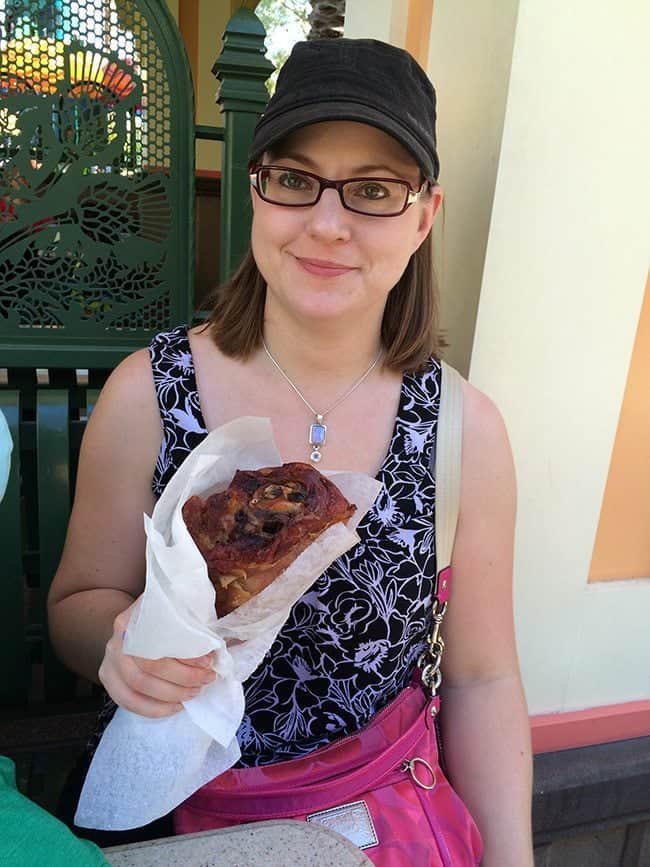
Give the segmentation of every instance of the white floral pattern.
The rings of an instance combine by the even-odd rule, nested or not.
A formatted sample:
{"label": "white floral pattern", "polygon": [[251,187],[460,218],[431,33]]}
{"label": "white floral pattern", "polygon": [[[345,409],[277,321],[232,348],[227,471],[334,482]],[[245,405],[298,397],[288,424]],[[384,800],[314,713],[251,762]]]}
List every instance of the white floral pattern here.
{"label": "white floral pattern", "polygon": [[[297,757],[361,728],[409,683],[429,630],[436,565],[434,524],[435,479],[430,468],[436,433],[440,388],[440,363],[433,360],[424,374],[403,376],[401,396],[390,447],[378,475],[385,488],[358,528],[361,543],[338,559],[295,604],[288,619],[261,664],[245,684],[246,712],[238,733],[242,754],[240,766],[260,765]],[[159,496],[182,461],[207,433],[200,407],[186,325],[156,336],[149,348],[164,434],[152,485],[154,493]]]}

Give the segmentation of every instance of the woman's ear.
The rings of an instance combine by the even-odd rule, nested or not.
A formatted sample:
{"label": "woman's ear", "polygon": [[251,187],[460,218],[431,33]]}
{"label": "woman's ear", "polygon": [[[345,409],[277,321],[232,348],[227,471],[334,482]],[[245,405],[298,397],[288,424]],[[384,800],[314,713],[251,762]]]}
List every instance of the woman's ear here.
{"label": "woman's ear", "polygon": [[435,218],[443,203],[444,195],[442,188],[437,184],[433,186],[431,192],[430,197],[433,203],[433,216],[432,223]]}
{"label": "woman's ear", "polygon": [[434,185],[427,198],[421,203],[420,212],[420,217],[418,226],[414,251],[419,247],[428,235],[430,231],[434,220],[442,204],[443,198],[443,192],[441,187]]}

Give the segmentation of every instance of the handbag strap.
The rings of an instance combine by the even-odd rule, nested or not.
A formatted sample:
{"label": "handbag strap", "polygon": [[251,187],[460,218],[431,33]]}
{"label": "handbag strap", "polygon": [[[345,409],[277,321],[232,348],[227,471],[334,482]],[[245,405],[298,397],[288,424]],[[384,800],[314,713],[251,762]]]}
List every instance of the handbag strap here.
{"label": "handbag strap", "polygon": [[446,611],[451,581],[451,560],[459,513],[460,497],[463,409],[462,377],[456,370],[441,361],[441,386],[435,450],[431,458],[431,466],[434,471],[436,481],[435,534],[437,569],[432,612],[432,628],[427,640],[427,645],[418,662],[423,686],[431,697],[435,696],[441,682],[440,666],[445,643],[439,631]]}
{"label": "handbag strap", "polygon": [[[450,567],[459,511],[463,407],[462,378],[456,370],[445,363],[441,361],[441,389],[435,453],[433,457],[436,486],[435,525],[436,555],[438,574]],[[442,588],[437,586],[435,595],[440,596]]]}

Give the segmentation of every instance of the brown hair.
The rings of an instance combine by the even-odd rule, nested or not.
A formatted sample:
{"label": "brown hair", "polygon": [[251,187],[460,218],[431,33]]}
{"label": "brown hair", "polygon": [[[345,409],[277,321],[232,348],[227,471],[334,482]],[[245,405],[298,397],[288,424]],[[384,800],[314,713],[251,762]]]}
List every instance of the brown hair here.
{"label": "brown hair", "polygon": [[[438,357],[447,344],[439,331],[439,294],[433,267],[432,236],[430,232],[425,240],[411,257],[400,279],[389,294],[382,321],[381,336],[385,352],[383,364],[386,368],[400,372],[416,372],[424,369],[430,357]],[[210,311],[208,326],[219,349],[228,356],[246,359],[262,345],[266,282],[258,269],[250,247],[242,262],[231,278],[214,290],[206,305]]]}

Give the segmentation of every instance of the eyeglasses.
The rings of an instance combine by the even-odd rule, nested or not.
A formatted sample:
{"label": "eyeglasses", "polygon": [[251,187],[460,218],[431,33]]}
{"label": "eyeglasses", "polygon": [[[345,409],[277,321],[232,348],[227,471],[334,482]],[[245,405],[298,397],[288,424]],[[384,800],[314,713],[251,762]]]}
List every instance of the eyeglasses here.
{"label": "eyeglasses", "polygon": [[356,213],[371,216],[389,217],[400,215],[426,192],[429,182],[425,181],[419,189],[414,189],[408,181],[391,178],[363,177],[334,180],[327,179],[313,173],[282,166],[259,165],[250,174],[251,184],[263,200],[270,203],[290,207],[308,207],[316,204],[320,199],[324,190],[329,188],[336,189],[343,207]]}

